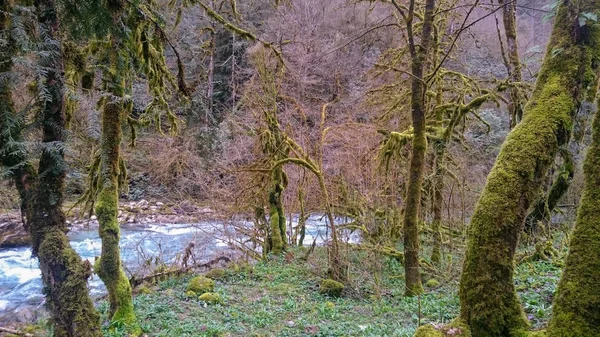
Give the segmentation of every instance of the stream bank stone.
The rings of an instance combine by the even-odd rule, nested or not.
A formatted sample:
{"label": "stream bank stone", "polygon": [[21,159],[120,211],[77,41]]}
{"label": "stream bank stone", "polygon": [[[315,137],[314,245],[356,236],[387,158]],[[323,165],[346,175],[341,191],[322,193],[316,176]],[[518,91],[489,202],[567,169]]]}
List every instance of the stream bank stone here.
{"label": "stream bank stone", "polygon": [[186,290],[187,292],[191,291],[197,294],[209,293],[213,291],[215,283],[214,280],[204,276],[198,276],[194,278],[193,278],[188,285]]}

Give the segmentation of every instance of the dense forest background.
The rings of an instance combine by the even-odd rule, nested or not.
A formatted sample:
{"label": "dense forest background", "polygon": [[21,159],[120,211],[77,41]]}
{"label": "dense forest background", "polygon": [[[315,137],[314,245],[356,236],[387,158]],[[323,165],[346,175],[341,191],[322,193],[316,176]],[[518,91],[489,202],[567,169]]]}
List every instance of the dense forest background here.
{"label": "dense forest background", "polygon": [[[402,94],[383,89],[398,77],[393,71],[385,68],[386,58],[402,41],[389,5],[379,3],[336,1],[297,1],[285,6],[275,7],[268,1],[250,1],[239,4],[240,26],[280,48],[285,61],[285,76],[277,89],[290,100],[278,102],[279,119],[283,129],[312,152],[322,151],[327,180],[337,204],[356,203],[357,208],[369,204],[372,209],[402,206],[397,193],[405,183],[408,158],[406,152],[387,175],[379,170],[380,163],[375,159],[384,136],[379,131],[404,131],[410,124],[410,117],[395,100]],[[256,70],[250,59],[255,45],[212,20],[200,7],[185,8],[180,15],[165,4],[163,16],[171,28],[179,16],[180,24],[168,31],[170,42],[175,45],[184,63],[186,82],[193,94],[186,100],[172,99],[173,108],[178,118],[178,130],[158,132],[155,119],[139,130],[135,147],[123,147],[129,172],[129,189],[120,196],[128,200],[152,199],[191,200],[219,208],[249,207],[243,199],[250,173],[243,169],[260,160],[261,154],[256,147],[255,136],[261,132],[260,114],[253,108],[261,98],[254,95]],[[488,126],[471,118],[463,122],[461,139],[450,146],[452,178],[446,178],[451,186],[444,191],[449,221],[460,222],[469,216],[501,144],[509,131],[509,115],[505,104],[485,103],[478,113]],[[496,29],[497,12],[476,23],[460,35],[447,67],[468,76],[483,87],[493,87],[508,77]],[[67,154],[69,166],[68,193],[74,199],[86,190],[87,167],[98,146],[100,137],[100,112],[95,108],[101,91],[84,92],[73,90],[79,106],[72,122]],[[525,66],[523,73],[530,85],[540,64],[551,27],[544,1],[532,1],[517,7],[519,50]],[[316,183],[311,176],[291,167],[288,173],[291,183],[284,196],[287,209],[298,213],[298,185],[312,191]],[[143,110],[150,100],[143,77],[134,82],[135,109]],[[313,148],[320,133],[320,116],[322,104],[329,103],[325,126],[330,129],[322,150]],[[10,180],[6,180],[0,202],[8,209],[18,204],[16,190],[9,188]],[[32,77],[19,76],[18,102],[21,108],[32,100],[26,88]],[[453,14],[446,33],[450,38],[458,30],[468,8]],[[480,5],[470,16],[473,21],[489,14],[497,5]],[[577,177],[564,204],[575,205],[581,185]],[[320,209],[318,193],[306,193],[306,209]],[[176,58],[168,48],[165,57],[176,72]],[[228,4],[216,2],[216,6],[227,16],[232,14]],[[500,17],[499,28],[504,31]],[[31,147],[35,148],[33,133]]]}
{"label": "dense forest background", "polygon": [[[600,60],[600,30],[595,0],[558,1],[364,0],[212,0],[0,1],[0,162],[0,248],[31,247],[31,256],[39,262],[48,321],[32,329],[58,337],[169,335],[346,335],[347,331],[366,335],[510,337],[591,337],[598,333],[598,251],[597,160],[600,117],[594,119]],[[161,241],[156,255],[144,253],[145,238],[125,252],[120,226],[128,238],[149,229],[166,233],[184,222],[199,229],[173,258],[165,258]],[[73,245],[75,234],[97,229],[100,256],[82,258]],[[279,304],[272,312],[279,322],[263,322],[257,310],[252,318],[240,318],[256,301],[261,312],[270,312],[271,300]],[[99,300],[90,296],[90,279],[94,273],[105,286],[106,296]],[[0,331],[22,335],[21,326],[0,327]],[[138,271],[127,264],[136,254]]]}

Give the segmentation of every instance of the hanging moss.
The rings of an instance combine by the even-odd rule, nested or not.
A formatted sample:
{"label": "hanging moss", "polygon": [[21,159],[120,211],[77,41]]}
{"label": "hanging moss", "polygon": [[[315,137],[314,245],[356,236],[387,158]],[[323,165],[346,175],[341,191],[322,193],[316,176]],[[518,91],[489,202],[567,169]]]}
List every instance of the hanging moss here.
{"label": "hanging moss", "polygon": [[40,30],[45,32],[44,41],[40,44],[44,55],[45,71],[38,82],[39,90],[44,90],[46,99],[39,102],[41,109],[40,117],[44,143],[38,170],[39,174],[32,198],[32,206],[28,215],[30,221],[27,228],[32,240],[32,254],[38,257],[46,298],[46,304],[49,310],[55,337],[67,337],[80,336],[101,337],[99,317],[88,294],[87,281],[91,273],[91,267],[87,261],[82,262],[80,258],[70,245],[66,233],[66,219],[62,210],[67,166],[64,160],[64,143],[66,139],[66,118],[64,106],[64,97],[63,64],[60,41],[54,40],[59,36],[56,12],[56,3],[52,0],[41,0],[36,2]]}
{"label": "hanging moss", "polygon": [[564,1],[559,7],[548,49],[533,95],[526,107],[524,119],[507,137],[478,202],[469,227],[467,249],[459,290],[461,306],[460,318],[468,324],[474,337],[492,337],[521,336],[527,333],[528,323],[520,304],[513,283],[513,263],[516,246],[528,208],[559,148],[568,142],[573,119],[579,105],[591,92],[587,89],[597,87],[597,80],[580,75],[597,65],[599,47],[589,44],[586,34],[578,24],[579,13],[587,6],[593,7],[594,0]]}
{"label": "hanging moss", "polygon": [[121,52],[122,46],[119,40],[115,39],[112,46],[112,53],[110,53],[111,67],[104,75],[104,79],[113,97],[103,102],[102,121],[102,143],[100,151],[99,173],[97,185],[99,190],[97,195],[95,212],[98,218],[99,228],[99,233],[102,243],[101,257],[95,262],[95,271],[107,287],[110,307],[109,316],[112,322],[118,322],[127,326],[130,335],[135,336],[140,335],[142,331],[138,324],[134,310],[131,286],[122,266],[119,247],[120,231],[118,216],[119,187],[124,184],[125,168],[120,153],[122,135],[121,124],[126,110],[122,100],[126,84],[119,70],[126,65]]}

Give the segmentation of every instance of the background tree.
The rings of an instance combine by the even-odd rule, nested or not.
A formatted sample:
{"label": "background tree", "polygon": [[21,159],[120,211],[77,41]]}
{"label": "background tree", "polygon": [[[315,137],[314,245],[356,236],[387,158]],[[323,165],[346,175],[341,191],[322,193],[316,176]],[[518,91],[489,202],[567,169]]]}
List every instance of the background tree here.
{"label": "background tree", "polygon": [[[35,169],[28,157],[28,151],[24,143],[23,130],[25,126],[25,117],[23,112],[17,112],[12,97],[14,85],[13,58],[17,56],[19,47],[18,39],[27,39],[26,32],[20,30],[13,24],[14,20],[20,18],[14,10],[14,2],[6,0],[1,0],[0,5],[0,30],[2,45],[2,51],[0,51],[0,88],[0,145],[0,163],[4,168],[7,176],[12,177],[20,197],[20,208],[24,226],[27,226],[27,216],[30,212],[31,195],[36,177]],[[13,36],[14,32],[20,32],[23,36]]]}
{"label": "background tree", "polygon": [[28,228],[32,239],[32,254],[38,257],[47,300],[54,329],[54,337],[101,336],[99,317],[88,294],[87,280],[91,275],[91,266],[87,261],[83,262],[70,245],[66,233],[65,216],[62,209],[64,198],[65,177],[67,168],[64,159],[64,152],[66,136],[66,117],[64,99],[63,61],[61,48],[57,4],[52,0],[39,0],[35,2],[39,20],[39,30],[43,48],[40,52],[38,64],[40,69],[38,85],[41,101],[42,150]]}
{"label": "background tree", "polygon": [[[102,72],[103,94],[98,104],[102,111],[101,123],[102,127],[100,148],[90,168],[89,189],[80,201],[85,203],[87,208],[95,206],[95,212],[98,218],[100,237],[102,241],[102,252],[100,258],[95,262],[94,269],[107,287],[110,307],[109,315],[112,322],[125,324],[133,336],[141,333],[134,310],[131,285],[122,265],[119,246],[120,232],[118,217],[119,191],[126,187],[127,172],[124,160],[121,156],[122,126],[126,120],[132,129],[132,143],[135,143],[137,126],[153,122],[161,132],[164,115],[172,128],[176,129],[176,119],[167,102],[171,87],[176,88],[186,95],[187,89],[184,79],[184,68],[180,59],[176,60],[178,74],[177,83],[168,68],[164,54],[165,44],[169,44],[176,56],[177,51],[168,39],[162,27],[161,18],[157,15],[152,3],[132,3],[125,1],[107,1],[100,9],[90,5],[87,9],[96,8],[100,17],[110,18],[111,23],[106,23],[108,28],[91,32],[93,39],[87,49],[94,51],[93,58]],[[150,102],[137,117],[133,113],[133,82],[137,73],[144,75]]]}

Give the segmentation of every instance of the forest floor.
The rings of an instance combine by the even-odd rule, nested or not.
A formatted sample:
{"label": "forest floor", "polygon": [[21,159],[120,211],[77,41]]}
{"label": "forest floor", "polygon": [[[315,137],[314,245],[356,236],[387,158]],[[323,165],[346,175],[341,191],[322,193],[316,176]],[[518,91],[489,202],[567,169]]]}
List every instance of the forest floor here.
{"label": "forest floor", "polygon": [[[222,270],[222,277],[217,278],[214,291],[222,297],[222,304],[209,304],[186,294],[186,287],[195,274],[186,275],[139,286],[134,299],[137,315],[145,336],[183,337],[200,336],[375,336],[411,336],[420,324],[444,324],[455,318],[459,312],[458,281],[462,259],[460,246],[455,246],[457,253],[446,252],[444,265],[434,269],[426,268],[423,277],[425,291],[421,296],[410,298],[403,296],[404,278],[403,266],[394,258],[384,258],[372,252],[358,251],[347,251],[351,282],[346,287],[341,297],[335,298],[319,293],[319,283],[326,274],[326,249],[318,246],[306,260],[307,247],[291,248],[285,256],[273,258],[267,262],[231,264]],[[552,297],[559,280],[565,254],[565,235],[557,234],[553,246],[558,249],[558,255],[554,259],[517,263],[515,271],[515,285],[533,329],[544,329],[551,311]],[[36,336],[49,336],[48,323],[42,320],[36,326],[21,327]],[[105,337],[127,336],[123,327],[104,324]],[[103,321],[107,321],[108,303],[102,299],[97,305],[102,315]],[[532,254],[532,248],[521,247],[517,255],[521,257]],[[422,254],[427,255],[429,247],[425,246]]]}
{"label": "forest floor", "polygon": [[[441,273],[436,281],[428,280],[424,295],[411,298],[403,297],[403,267],[392,258],[385,261],[373,271],[371,258],[363,254],[355,254],[351,272],[353,286],[347,287],[342,297],[334,298],[320,294],[318,284],[324,274],[325,250],[318,248],[306,262],[302,258],[306,253],[297,249],[293,250],[284,257],[251,265],[243,264],[233,265],[226,269],[222,278],[217,279],[214,291],[222,296],[223,304],[208,305],[194,297],[186,297],[186,287],[193,275],[168,279],[153,285],[142,286],[135,298],[137,314],[146,336],[298,336],[412,336],[418,325],[444,323],[455,318],[459,310],[457,276],[447,280]],[[552,297],[560,276],[561,262],[538,261],[522,263],[516,267],[515,283],[524,307],[534,329],[544,328],[550,314]],[[112,329],[105,325],[106,336],[125,336],[120,326]],[[107,302],[100,302],[99,308],[105,319],[108,308]]]}

